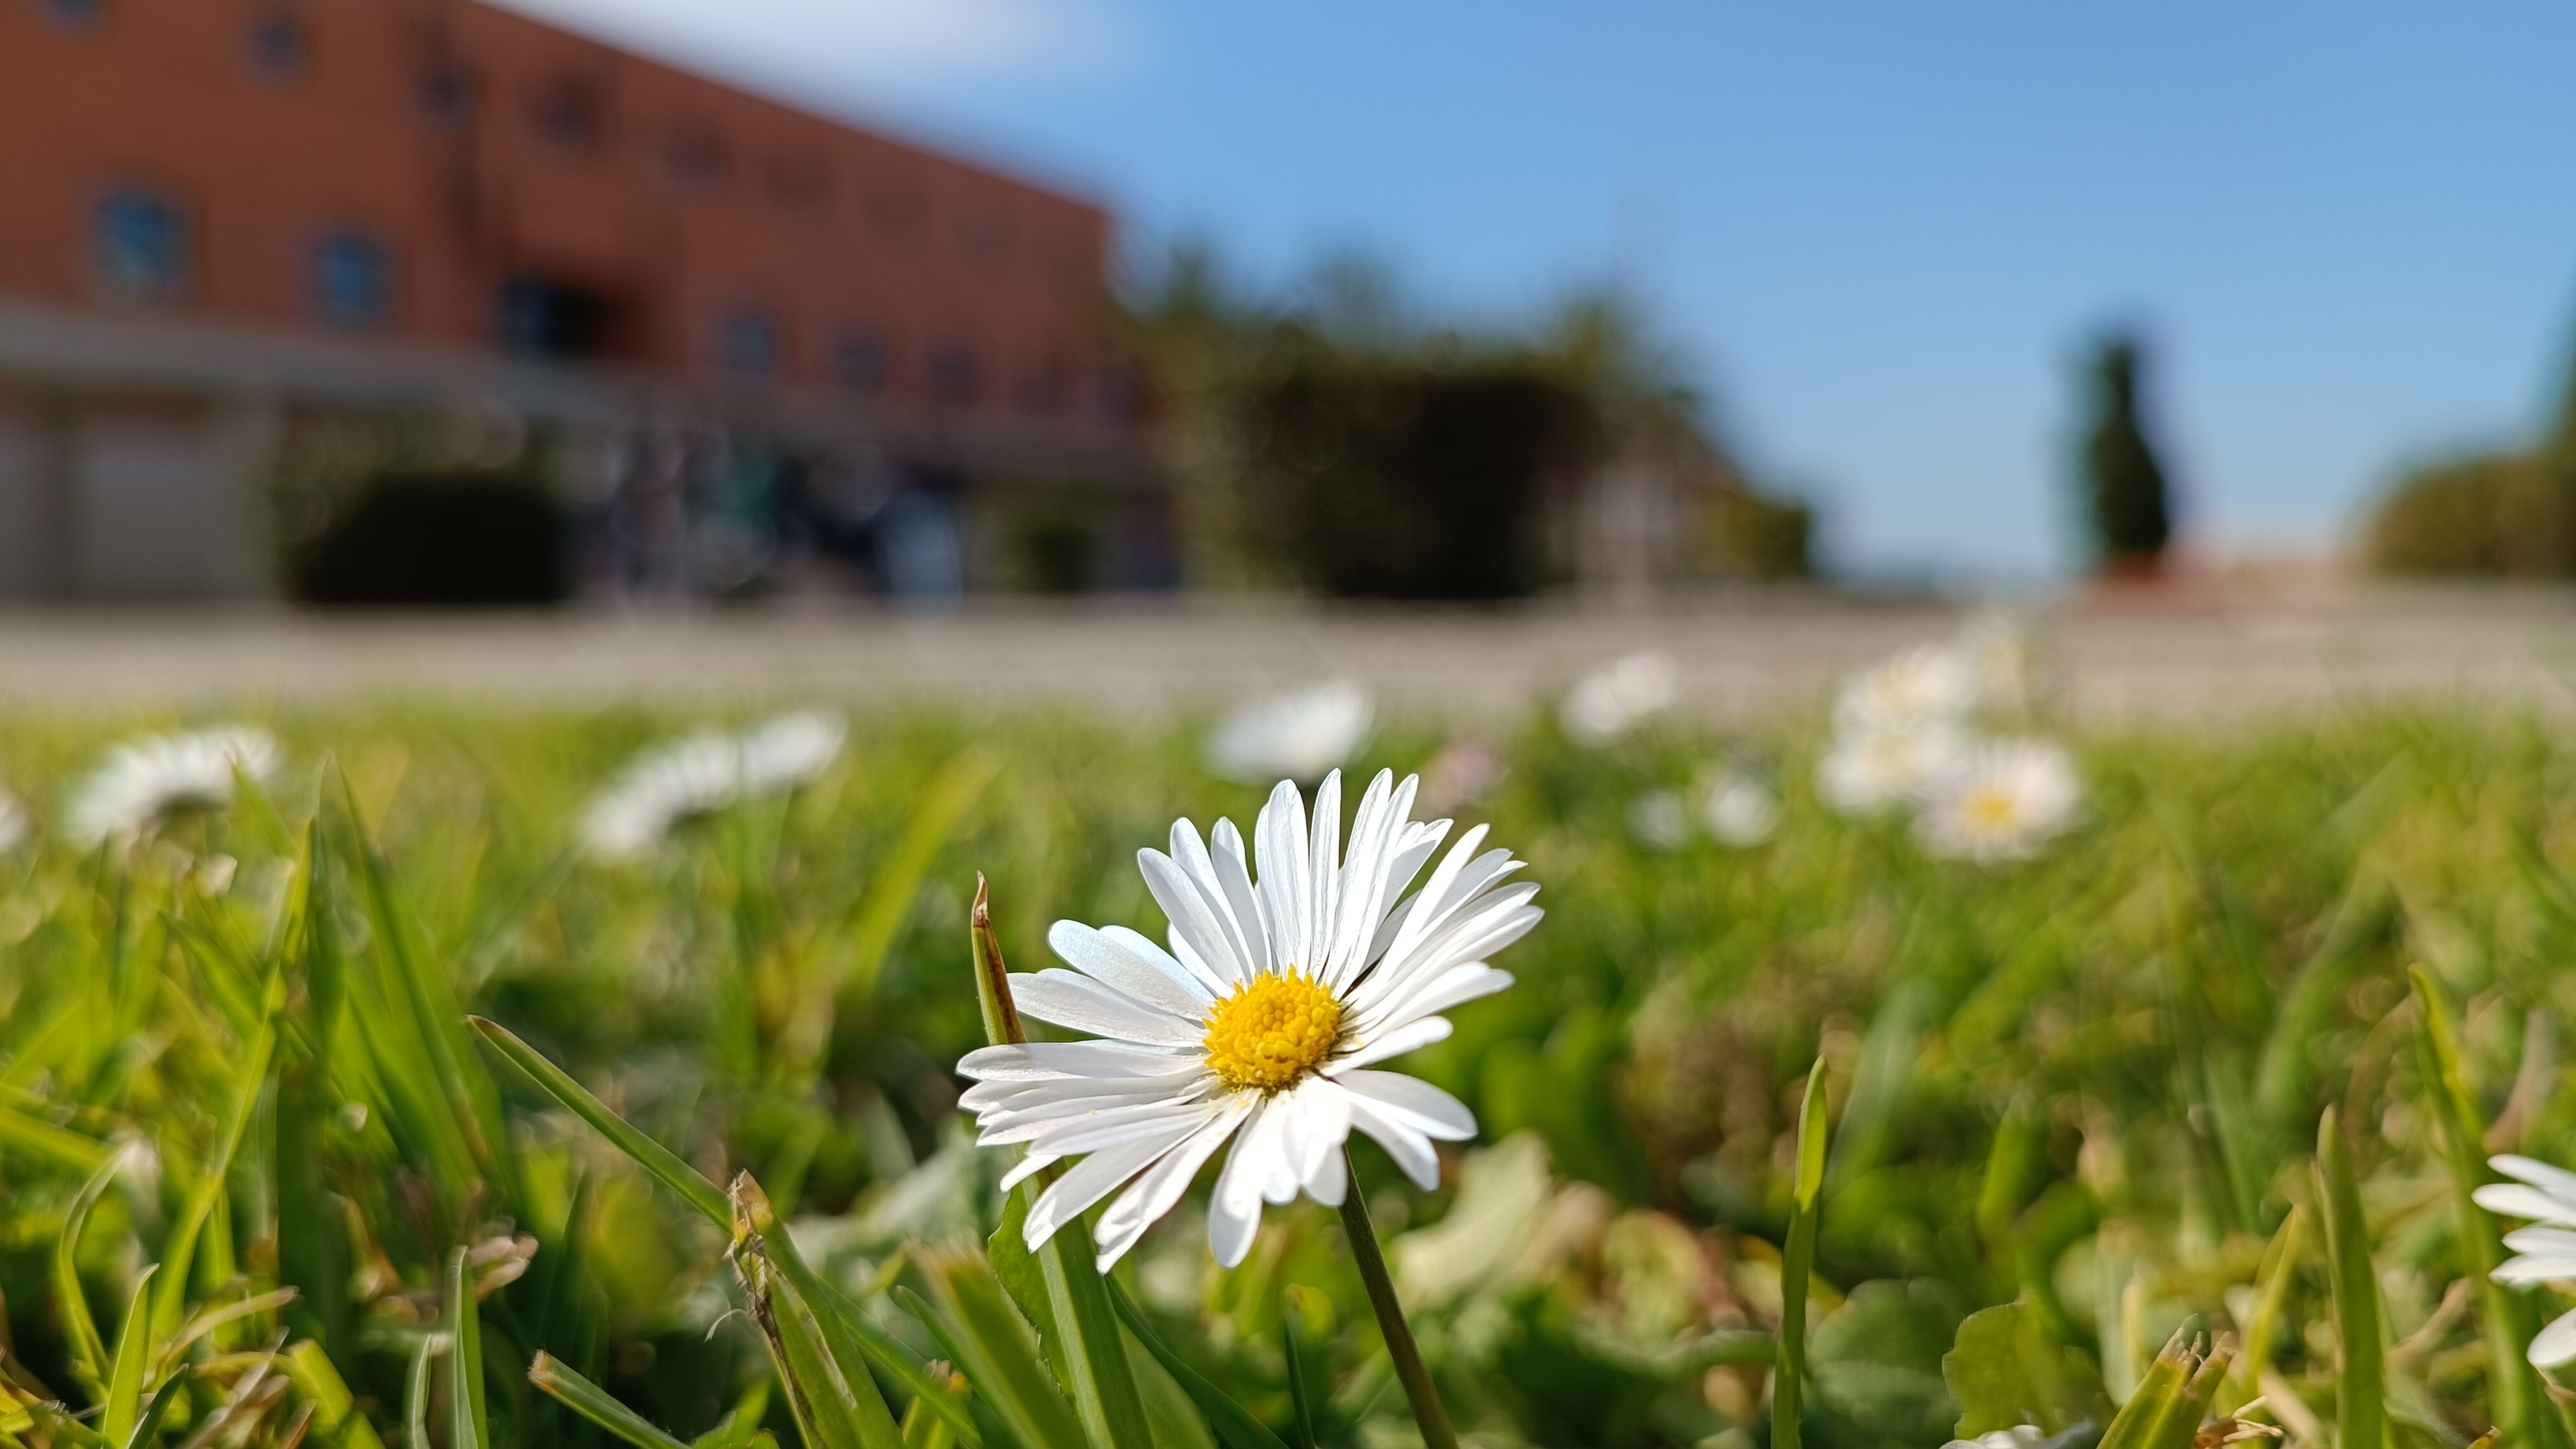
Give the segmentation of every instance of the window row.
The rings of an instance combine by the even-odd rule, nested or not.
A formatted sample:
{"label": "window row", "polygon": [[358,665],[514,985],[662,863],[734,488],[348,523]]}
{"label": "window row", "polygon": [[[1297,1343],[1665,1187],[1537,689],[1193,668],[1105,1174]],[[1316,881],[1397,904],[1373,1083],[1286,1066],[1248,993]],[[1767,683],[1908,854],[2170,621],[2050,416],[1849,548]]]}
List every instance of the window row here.
{"label": "window row", "polygon": [[[821,338],[819,369],[833,384],[863,393],[881,393],[906,380],[928,399],[957,406],[1004,401],[1029,412],[1056,412],[1074,401],[1076,370],[1062,360],[1033,360],[997,380],[978,341],[961,331],[938,331],[924,339],[908,379],[898,379],[900,355],[892,331],[877,322],[858,320],[832,326]],[[194,280],[195,233],[187,210],[168,196],[142,187],[121,187],[102,198],[94,217],[93,265],[101,287],[116,297],[135,302],[168,303],[184,299]],[[623,317],[618,301],[578,288],[524,276],[503,283],[497,305],[499,341],[515,354],[562,359],[615,356]],[[348,331],[380,328],[394,321],[399,293],[398,262],[391,244],[361,228],[339,225],[318,233],[306,256],[306,296],[316,318]],[[707,333],[708,355],[721,373],[745,381],[773,381],[789,371],[790,331],[780,312],[764,303],[740,302],[718,310]]]}
{"label": "window row", "polygon": [[[946,244],[957,257],[985,269],[1002,270],[1020,263],[1065,287],[1083,285],[1095,267],[1088,246],[1077,239],[1028,233],[1001,207],[960,213],[947,228]],[[560,74],[526,93],[523,120],[530,138],[547,153],[579,157],[604,152],[610,139],[608,88],[602,80]],[[736,182],[736,149],[713,123],[680,119],[653,128],[648,148],[650,162],[663,184],[682,196],[712,196]],[[274,84],[298,80],[311,69],[315,49],[310,24],[297,10],[281,6],[250,11],[240,33],[241,58],[255,76]],[[838,195],[833,170],[820,155],[786,151],[743,167],[742,183],[784,214],[820,217],[832,208]],[[854,198],[855,216],[880,236],[909,245],[930,242],[937,230],[929,189],[919,183],[878,183]],[[436,129],[459,132],[475,123],[482,112],[483,83],[474,66],[452,57],[431,62],[420,72],[418,101],[423,118]],[[74,33],[96,30],[108,19],[110,0],[37,0],[58,29]]]}
{"label": "window row", "polygon": [[[253,12],[239,31],[241,59],[254,76],[269,83],[286,83],[305,75],[313,49],[308,23],[295,10],[281,6]],[[41,11],[57,30],[77,34],[99,31],[109,18],[109,0],[36,0]]]}
{"label": "window row", "polygon": [[[128,186],[111,191],[99,203],[94,216],[92,256],[98,282],[112,295],[134,301],[167,302],[182,299],[194,283],[194,228],[186,209],[163,193]],[[322,230],[310,245],[306,263],[307,296],[316,317],[335,326],[364,330],[391,321],[397,294],[396,263],[391,247],[372,233],[352,226]]]}

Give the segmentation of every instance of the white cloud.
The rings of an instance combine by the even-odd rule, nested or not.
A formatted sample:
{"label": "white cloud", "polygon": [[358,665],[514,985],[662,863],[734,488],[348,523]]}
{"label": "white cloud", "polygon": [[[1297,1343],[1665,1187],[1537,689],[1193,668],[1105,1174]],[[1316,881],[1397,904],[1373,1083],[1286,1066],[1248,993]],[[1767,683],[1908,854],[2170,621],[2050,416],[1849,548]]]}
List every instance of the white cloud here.
{"label": "white cloud", "polygon": [[945,79],[1081,73],[1116,67],[1133,53],[1133,27],[1099,0],[497,0],[509,9],[691,68],[762,77],[794,91],[846,97],[852,84],[902,90]]}

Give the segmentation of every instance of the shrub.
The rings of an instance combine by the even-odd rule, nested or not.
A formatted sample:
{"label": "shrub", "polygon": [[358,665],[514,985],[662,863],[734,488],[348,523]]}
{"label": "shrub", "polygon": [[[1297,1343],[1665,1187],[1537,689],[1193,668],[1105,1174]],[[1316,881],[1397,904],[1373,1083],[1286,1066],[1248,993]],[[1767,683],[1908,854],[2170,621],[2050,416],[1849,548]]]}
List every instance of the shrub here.
{"label": "shrub", "polygon": [[290,593],[300,602],[328,605],[500,606],[557,603],[568,594],[569,526],[562,507],[541,487],[516,474],[481,470],[383,472],[359,488],[346,506],[294,554],[290,568]]}

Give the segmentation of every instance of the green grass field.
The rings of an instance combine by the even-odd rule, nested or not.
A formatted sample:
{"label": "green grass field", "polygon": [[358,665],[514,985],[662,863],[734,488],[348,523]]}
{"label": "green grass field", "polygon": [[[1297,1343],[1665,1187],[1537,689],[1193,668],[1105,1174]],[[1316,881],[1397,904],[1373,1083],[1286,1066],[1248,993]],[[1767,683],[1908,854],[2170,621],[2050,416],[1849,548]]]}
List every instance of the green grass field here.
{"label": "green grass field", "polygon": [[[1519,985],[1456,1011],[1457,1035],[1402,1063],[1468,1102],[1483,1129],[1424,1195],[1368,1144],[1355,1161],[1435,1378],[1469,1441],[1489,1445],[1767,1444],[1800,1093],[1821,1056],[1832,1121],[1805,1346],[1804,1440],[1826,1446],[1939,1445],[1963,1429],[2105,1425],[2184,1324],[2236,1351],[2203,1399],[2323,1445],[2569,1441],[2520,1353],[2555,1305],[2483,1286],[2501,1225],[2464,1201],[2491,1151],[2576,1163],[2576,1103],[2558,1045],[2575,996],[2576,750],[2537,720],[2407,713],[2224,736],[2084,739],[2085,822],[2034,862],[1993,870],[1927,858],[1901,824],[1845,822],[1812,802],[1815,719],[1725,739],[1667,725],[1603,750],[1577,749],[1543,719],[1490,735],[1503,775],[1460,814],[1527,859],[1548,919],[1500,958]],[[841,761],[809,789],[711,817],[652,860],[608,867],[574,849],[581,806],[634,750],[696,721],[423,711],[271,719],[289,758],[263,798],[175,823],[139,850],[75,850],[45,828],[0,862],[0,1292],[6,1295],[1,1444],[537,1446],[616,1442],[528,1375],[539,1353],[681,1442],[839,1441],[802,1418],[744,1284],[777,1267],[824,1336],[853,1323],[905,1444],[1056,1442],[1085,1403],[1078,1373],[1030,1374],[980,1251],[1010,1154],[968,1146],[951,1067],[984,1039],[966,923],[979,871],[1012,966],[1036,971],[1057,917],[1164,931],[1133,862],[1179,816],[1250,823],[1263,792],[1212,779],[1188,730],[1126,734],[1084,717],[859,716]],[[1172,1354],[1291,1445],[1417,1443],[1336,1215],[1309,1202],[1271,1212],[1250,1260],[1222,1272],[1188,1201],[1114,1275]],[[830,1298],[702,1217],[466,1025],[469,1012],[504,1025],[715,1185],[750,1172]],[[1786,810],[1767,844],[1641,846],[1629,807],[1732,756],[1769,762]],[[119,730],[0,723],[0,778],[44,820]],[[1153,1445],[1239,1443],[1156,1357],[1130,1351]],[[1418,770],[1449,740],[1396,726],[1357,764]],[[2317,1152],[2330,1107],[2343,1151]]]}

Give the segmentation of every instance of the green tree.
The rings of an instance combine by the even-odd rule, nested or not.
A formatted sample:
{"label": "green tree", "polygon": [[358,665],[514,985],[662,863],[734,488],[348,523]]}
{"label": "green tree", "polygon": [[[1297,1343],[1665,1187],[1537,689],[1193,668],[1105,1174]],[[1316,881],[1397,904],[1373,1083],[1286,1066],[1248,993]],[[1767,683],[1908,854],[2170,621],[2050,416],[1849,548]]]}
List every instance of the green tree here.
{"label": "green tree", "polygon": [[2084,461],[2098,561],[2106,570],[2153,572],[2170,542],[2172,520],[2165,473],[2143,425],[2138,400],[2143,351],[2137,339],[2118,333],[2101,342],[2089,365],[2093,418],[2086,437]]}

